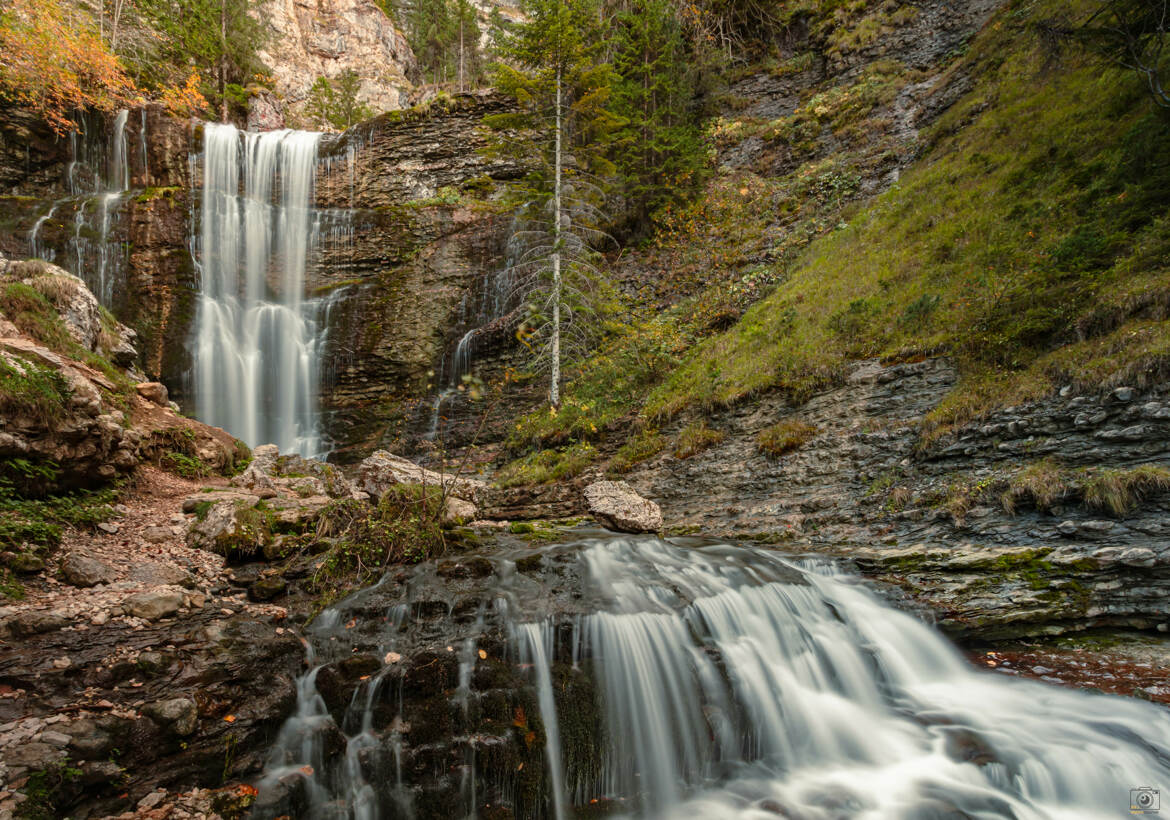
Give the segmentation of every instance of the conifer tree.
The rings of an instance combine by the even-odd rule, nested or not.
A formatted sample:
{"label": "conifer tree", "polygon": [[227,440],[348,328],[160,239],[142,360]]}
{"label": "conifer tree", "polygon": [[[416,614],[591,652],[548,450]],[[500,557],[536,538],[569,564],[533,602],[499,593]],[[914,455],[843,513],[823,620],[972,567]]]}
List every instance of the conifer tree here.
{"label": "conifer tree", "polygon": [[687,38],[671,0],[632,0],[616,18],[613,62],[616,75],[611,108],[622,123],[611,146],[621,193],[626,202],[627,218],[635,233],[647,232],[652,214],[668,202],[684,198],[698,187],[705,164],[706,155],[698,109],[703,80],[704,55]]}
{"label": "conifer tree", "polygon": [[523,329],[550,370],[549,402],[554,408],[560,405],[561,362],[567,343],[588,338],[587,316],[593,309],[590,290],[597,273],[590,262],[594,246],[602,238],[604,179],[612,175],[612,165],[605,159],[605,149],[616,122],[607,107],[613,77],[611,67],[601,59],[599,6],[592,0],[528,0],[521,6],[527,21],[504,30],[499,49],[504,61],[493,67],[496,86],[517,101],[517,112],[489,117],[488,124],[502,133],[495,150],[513,153],[532,171],[510,192],[525,227],[519,234],[526,248],[515,266],[517,284],[528,301],[529,317]]}

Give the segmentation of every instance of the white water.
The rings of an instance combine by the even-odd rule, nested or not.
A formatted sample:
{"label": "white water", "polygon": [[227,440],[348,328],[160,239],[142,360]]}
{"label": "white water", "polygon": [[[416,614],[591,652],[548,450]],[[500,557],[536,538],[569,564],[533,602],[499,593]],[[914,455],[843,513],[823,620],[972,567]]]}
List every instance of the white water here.
{"label": "white water", "polygon": [[[788,562],[774,553],[726,544],[682,546],[650,538],[612,538],[584,543],[577,556],[587,569],[586,595],[598,610],[554,630],[554,620],[511,624],[519,668],[529,668],[545,727],[550,789],[547,817],[572,817],[573,808],[607,800],[629,816],[670,820],[763,820],[780,817],[826,820],[981,818],[1080,820],[1128,817],[1131,788],[1170,788],[1170,714],[1164,708],[1133,699],[1084,693],[975,670],[934,630],[883,602],[857,580],[822,567]],[[299,714],[287,724],[267,781],[296,775],[295,763],[311,760],[316,768],[307,785],[315,813],[327,805],[341,817],[409,817],[398,805],[375,805],[365,784],[343,760],[324,761],[318,745],[293,743],[323,718],[310,673],[302,683]],[[557,713],[581,705],[559,701],[551,670],[556,662],[593,670],[605,721],[602,773],[564,772]],[[402,792],[402,738],[394,725],[380,734],[368,718],[373,697],[366,697],[360,732],[348,741],[365,750],[379,743],[393,752],[397,794]],[[500,572],[496,613],[506,621],[532,591],[530,580],[512,587],[508,570]],[[388,615],[383,650],[413,627],[404,605]],[[342,774],[319,778],[322,765]],[[466,698],[463,667],[457,700]],[[377,687],[388,667],[368,687]]]}
{"label": "white water", "polygon": [[[41,241],[40,233],[62,204],[69,203],[75,209],[73,234],[68,243],[60,263],[81,278],[104,306],[112,307],[128,252],[124,243],[111,240],[122,204],[130,185],[130,172],[126,131],[129,111],[123,108],[115,116],[108,135],[83,134],[75,131],[70,134],[71,160],[68,166],[66,183],[71,197],[53,203],[48,212],[37,219],[28,237],[31,257],[56,261],[56,250]],[[98,129],[93,117],[82,120],[85,127]],[[145,119],[142,120],[141,140],[145,146]],[[83,179],[78,179],[78,170],[84,167],[87,172]]]}
{"label": "white water", "polygon": [[222,427],[251,445],[275,443],[281,451],[320,456],[322,447],[318,416],[321,340],[317,304],[304,298],[307,257],[315,243],[317,220],[313,218],[313,197],[320,133],[289,130],[247,134],[230,125],[203,125],[203,192],[198,234],[193,237],[193,254],[198,261],[200,287],[193,341],[195,402],[199,420]]}

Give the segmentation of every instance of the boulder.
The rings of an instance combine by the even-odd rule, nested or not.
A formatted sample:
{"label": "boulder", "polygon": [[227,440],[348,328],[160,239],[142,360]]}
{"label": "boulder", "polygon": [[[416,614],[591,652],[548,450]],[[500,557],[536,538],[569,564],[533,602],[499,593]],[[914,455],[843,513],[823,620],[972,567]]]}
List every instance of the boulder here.
{"label": "boulder", "polygon": [[261,578],[252,583],[248,589],[248,595],[251,600],[259,602],[269,601],[283,594],[287,588],[287,582],[279,576]]}
{"label": "boulder", "polygon": [[156,405],[163,407],[169,407],[169,395],[166,386],[159,382],[143,382],[137,384],[135,388],[138,395]]}
{"label": "boulder", "polygon": [[147,620],[154,621],[177,613],[183,604],[183,595],[179,592],[168,590],[155,590],[136,594],[124,599],[123,608],[127,614]]}
{"label": "boulder", "polygon": [[452,496],[445,499],[441,524],[445,527],[458,526],[474,520],[477,516],[478,510],[475,504],[460,498]]}
{"label": "boulder", "polygon": [[197,519],[191,524],[185,540],[189,547],[215,552],[231,559],[253,555],[261,551],[271,536],[266,517],[254,506],[259,500],[255,495],[239,500],[230,498],[213,502],[202,519]]}
{"label": "boulder", "polygon": [[380,449],[362,461],[357,470],[357,488],[369,494],[376,502],[392,487],[399,485],[423,485],[436,487],[443,486],[452,496],[477,504],[487,485],[481,481],[428,470],[408,460]]}
{"label": "boulder", "polygon": [[117,573],[113,568],[102,562],[78,552],[70,552],[62,560],[60,564],[60,571],[65,580],[71,585],[82,588],[87,588],[102,584],[111,583],[117,579]]}
{"label": "boulder", "polygon": [[660,508],[656,503],[642,497],[624,481],[600,481],[589,485],[584,492],[589,511],[604,525],[614,530],[633,533],[654,532],[661,530],[663,521]]}
{"label": "boulder", "polygon": [[191,735],[196,730],[198,714],[195,702],[187,698],[173,698],[166,700],[148,704],[141,709],[144,714],[162,727],[170,729],[175,735],[182,737]]}
{"label": "boulder", "polygon": [[245,490],[263,499],[276,497],[278,493],[276,486],[272,478],[260,463],[255,460],[239,475],[232,478],[231,485]]}

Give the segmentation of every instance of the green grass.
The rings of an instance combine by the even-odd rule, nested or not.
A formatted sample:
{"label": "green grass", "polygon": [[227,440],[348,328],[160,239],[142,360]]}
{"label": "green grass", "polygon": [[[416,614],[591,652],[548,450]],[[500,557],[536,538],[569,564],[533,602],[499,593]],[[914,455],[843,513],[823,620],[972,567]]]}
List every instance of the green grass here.
{"label": "green grass", "polygon": [[[925,136],[928,152],[898,183],[846,227],[814,241],[783,283],[728,331],[704,342],[648,399],[642,414],[651,419],[730,405],[764,391],[782,391],[798,401],[839,382],[850,360],[872,356],[896,359],[945,353],[957,358],[963,377],[954,394],[930,418],[926,432],[933,437],[1007,403],[1045,395],[1062,382],[1089,386],[1165,372],[1170,348],[1167,214],[1170,203],[1170,160],[1160,147],[1170,135],[1167,116],[1155,110],[1131,75],[1067,54],[1056,68],[1049,65],[1031,28],[1000,23],[990,26],[974,47],[967,65],[980,80]],[[1066,5],[1051,1],[1013,5],[1028,21],[1061,11]]]}
{"label": "green grass", "polygon": [[757,435],[756,442],[758,449],[774,457],[780,456],[797,449],[816,435],[819,431],[816,427],[798,419],[786,419],[763,430]]}
{"label": "green grass", "polygon": [[529,454],[513,461],[501,468],[496,478],[497,485],[504,488],[535,484],[543,484],[574,477],[583,472],[597,457],[597,451],[592,445],[581,443],[557,450],[548,449]]}
{"label": "green grass", "polygon": [[59,373],[29,360],[14,357],[9,361],[0,356],[0,412],[16,416],[28,416],[46,422],[60,418],[66,411],[69,405],[69,392],[64,379]]}
{"label": "green grass", "polygon": [[691,424],[680,431],[675,443],[673,454],[676,458],[683,459],[689,458],[715,446],[726,439],[726,433],[709,428],[703,420]]}
{"label": "green grass", "polygon": [[607,472],[613,475],[618,475],[627,473],[637,465],[653,457],[667,447],[667,439],[656,430],[646,429],[635,434],[617,451],[607,466]]}

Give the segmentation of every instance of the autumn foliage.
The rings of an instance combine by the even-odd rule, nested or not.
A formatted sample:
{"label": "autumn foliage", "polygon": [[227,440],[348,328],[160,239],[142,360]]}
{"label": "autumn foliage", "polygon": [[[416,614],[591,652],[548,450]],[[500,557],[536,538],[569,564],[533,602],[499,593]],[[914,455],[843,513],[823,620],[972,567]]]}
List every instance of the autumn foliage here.
{"label": "autumn foliage", "polygon": [[66,133],[74,128],[70,115],[74,110],[87,109],[111,111],[137,100],[138,91],[113,54],[109,52],[91,21],[58,0],[10,0],[7,9],[0,14],[0,98],[37,113],[58,133]]}

